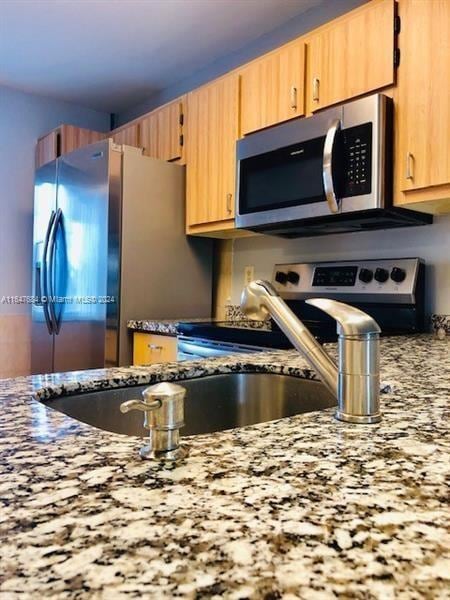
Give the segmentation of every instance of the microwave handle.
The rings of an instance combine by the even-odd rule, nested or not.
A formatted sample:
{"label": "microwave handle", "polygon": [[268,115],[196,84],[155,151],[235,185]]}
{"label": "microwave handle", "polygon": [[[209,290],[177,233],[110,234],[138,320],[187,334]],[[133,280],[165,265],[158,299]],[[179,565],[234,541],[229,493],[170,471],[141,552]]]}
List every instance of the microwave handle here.
{"label": "microwave handle", "polygon": [[341,123],[339,119],[335,119],[332,123],[327,132],[325,139],[323,155],[323,180],[325,195],[329,208],[332,213],[336,213],[339,211],[340,201],[336,196],[333,179],[332,170],[332,159],[334,146],[336,137],[341,127]]}

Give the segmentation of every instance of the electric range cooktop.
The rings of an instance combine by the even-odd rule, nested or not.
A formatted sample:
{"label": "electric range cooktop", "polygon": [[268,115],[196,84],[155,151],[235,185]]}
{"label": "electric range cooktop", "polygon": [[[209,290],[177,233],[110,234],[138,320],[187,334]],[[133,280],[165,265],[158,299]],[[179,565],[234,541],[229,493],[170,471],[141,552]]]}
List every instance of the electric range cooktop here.
{"label": "electric range cooktop", "polygon": [[[178,332],[180,336],[192,338],[252,346],[283,349],[288,349],[293,347],[289,340],[272,320],[264,322],[242,320],[244,321],[214,321],[198,323],[183,322],[178,324]],[[321,342],[333,341],[337,340],[335,321],[330,322],[326,328],[322,322],[304,319],[304,322],[314,336]]]}
{"label": "electric range cooktop", "polygon": [[[271,283],[292,311],[321,343],[335,341],[337,337],[335,320],[320,310],[305,303],[308,298],[330,298],[350,304],[366,312],[376,320],[383,334],[413,334],[425,331],[424,306],[425,276],[425,264],[418,258],[394,258],[390,259],[372,259],[331,262],[278,264],[274,266]],[[227,322],[216,321],[191,323],[187,322],[179,324],[180,340],[184,337],[216,342],[222,342],[252,346],[284,349],[293,347],[273,320],[264,323],[244,320]]]}

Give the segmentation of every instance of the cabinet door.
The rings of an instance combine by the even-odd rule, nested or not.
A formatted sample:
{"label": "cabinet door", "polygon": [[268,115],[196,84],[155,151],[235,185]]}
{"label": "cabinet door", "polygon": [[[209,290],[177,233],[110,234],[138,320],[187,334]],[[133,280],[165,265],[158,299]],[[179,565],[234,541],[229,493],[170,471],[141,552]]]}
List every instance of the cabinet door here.
{"label": "cabinet door", "polygon": [[210,224],[233,219],[234,215],[235,167],[235,146],[238,136],[239,77],[234,74],[216,81],[188,94],[187,109],[187,225]]}
{"label": "cabinet door", "polygon": [[182,132],[183,110],[183,106],[181,101],[177,100],[161,108],[154,111],[145,117],[140,123],[140,142],[143,147],[145,155],[168,161],[178,160],[182,157],[183,141]]}
{"label": "cabinet door", "polygon": [[139,123],[135,123],[135,124],[123,127],[119,129],[114,130],[110,132],[109,137],[112,137],[113,141],[118,144],[123,144],[136,147],[139,147],[140,139]]}
{"label": "cabinet door", "polygon": [[61,135],[61,154],[65,154],[82,147],[101,140],[105,138],[105,134],[99,132],[70,125],[61,125],[60,129]]}
{"label": "cabinet door", "polygon": [[249,64],[240,74],[241,78],[241,134],[246,134],[305,114],[305,91],[304,87],[305,79],[305,43],[301,41],[289,45]]}
{"label": "cabinet door", "polygon": [[173,337],[137,332],[133,336],[133,365],[146,365],[158,363],[177,361],[177,338]]}
{"label": "cabinet door", "polygon": [[401,60],[399,72],[398,100],[396,109],[397,117],[397,136],[398,142],[395,167],[398,189],[404,191],[450,184],[450,0],[435,0],[428,2],[421,0],[408,0],[400,3],[401,29],[399,40],[401,51]]}
{"label": "cabinet door", "polygon": [[55,130],[50,132],[46,135],[39,138],[36,145],[35,158],[35,163],[36,169],[47,163],[54,160],[58,157],[58,142],[59,130]]}
{"label": "cabinet door", "polygon": [[314,111],[393,84],[394,78],[394,0],[374,0],[347,17],[340,19],[311,38],[309,46],[310,66],[310,108]]}

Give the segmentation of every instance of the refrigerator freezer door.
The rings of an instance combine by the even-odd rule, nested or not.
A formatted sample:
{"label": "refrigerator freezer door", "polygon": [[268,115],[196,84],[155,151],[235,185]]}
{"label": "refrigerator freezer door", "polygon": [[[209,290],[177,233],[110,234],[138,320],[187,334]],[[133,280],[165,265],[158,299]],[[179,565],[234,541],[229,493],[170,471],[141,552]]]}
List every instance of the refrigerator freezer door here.
{"label": "refrigerator freezer door", "polygon": [[49,240],[56,212],[57,180],[57,161],[53,161],[37,170],[35,179],[34,202],[33,247],[32,282],[32,293],[34,300],[31,311],[32,315],[31,362],[31,374],[50,373],[53,369],[53,346],[54,336],[50,317],[48,299],[48,272],[47,268],[48,260]]}
{"label": "refrigerator freezer door", "polygon": [[54,358],[54,371],[62,371],[103,367],[105,358],[105,343],[107,308],[108,246],[109,166],[109,141],[94,144],[65,156],[59,161],[58,182],[57,216],[52,234],[49,255],[51,260],[50,269],[50,289],[56,296],[53,314],[55,333]]}

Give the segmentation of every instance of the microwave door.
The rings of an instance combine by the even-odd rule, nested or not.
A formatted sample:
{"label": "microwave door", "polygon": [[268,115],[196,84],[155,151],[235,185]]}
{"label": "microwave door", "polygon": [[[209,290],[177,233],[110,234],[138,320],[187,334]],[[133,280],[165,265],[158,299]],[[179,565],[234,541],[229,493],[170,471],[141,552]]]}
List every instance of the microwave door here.
{"label": "microwave door", "polygon": [[[265,152],[239,157],[237,178],[238,186],[237,227],[253,227],[299,220],[314,217],[333,215],[333,207],[339,209],[340,168],[339,164],[340,128],[342,109],[337,108],[327,111],[327,115],[317,115],[308,119],[299,119],[295,126],[298,141],[288,145],[270,149]],[[324,172],[327,172],[326,185],[330,199],[327,198]],[[302,131],[302,126],[307,124],[306,133]],[[292,133],[289,139],[295,139]],[[269,134],[270,130],[261,133]]]}

